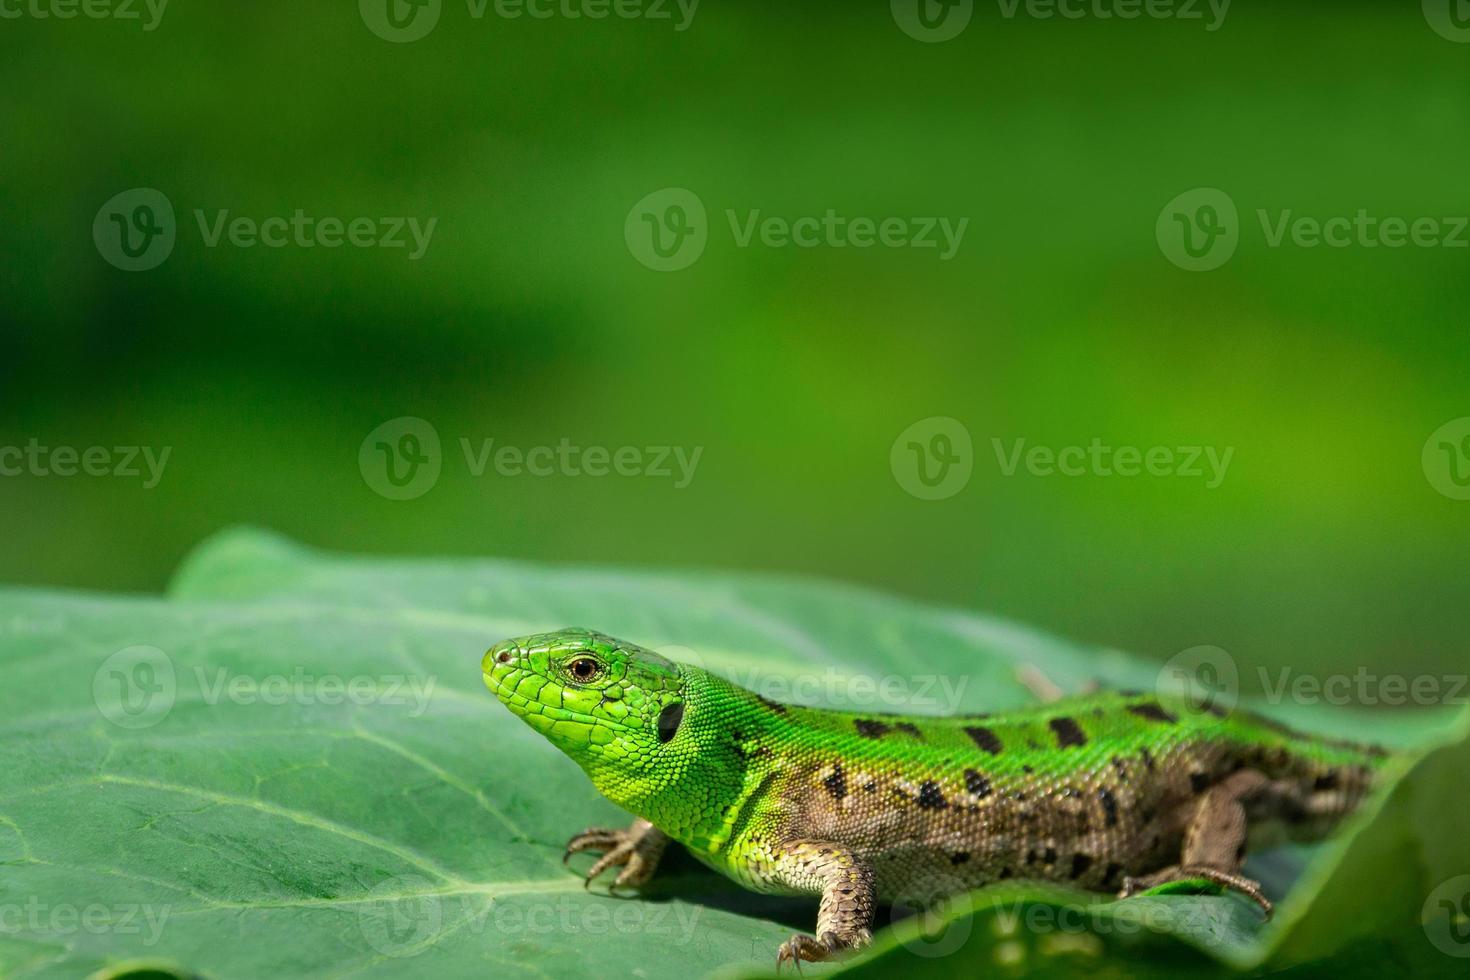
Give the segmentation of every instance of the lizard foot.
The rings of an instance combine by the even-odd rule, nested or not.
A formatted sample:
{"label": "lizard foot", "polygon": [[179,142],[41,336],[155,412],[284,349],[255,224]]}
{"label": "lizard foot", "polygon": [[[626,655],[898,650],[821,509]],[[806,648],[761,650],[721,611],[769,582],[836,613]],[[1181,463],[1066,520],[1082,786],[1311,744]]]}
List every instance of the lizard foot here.
{"label": "lizard foot", "polygon": [[610,867],[618,866],[622,869],[614,881],[613,887],[635,887],[643,885],[651,878],[668,843],[668,838],[646,821],[639,819],[626,830],[592,828],[574,836],[568,841],[563,857],[563,864],[574,854],[585,850],[601,852],[600,856],[585,874],[585,884],[590,887],[592,881]]}
{"label": "lizard foot", "polygon": [[827,960],[844,951],[867,945],[871,938],[865,932],[848,939],[841,938],[834,932],[826,932],[819,938],[803,934],[796,934],[778,948],[776,968],[778,972],[786,961],[792,962],[799,973],[801,960],[813,962]]}
{"label": "lizard foot", "polygon": [[1119,898],[1126,898],[1147,890],[1171,883],[1202,879],[1241,893],[1254,902],[1261,908],[1267,921],[1273,916],[1273,905],[1262,892],[1258,883],[1241,875],[1206,866],[1194,865],[1172,867],[1141,878],[1126,877],[1119,893]]}

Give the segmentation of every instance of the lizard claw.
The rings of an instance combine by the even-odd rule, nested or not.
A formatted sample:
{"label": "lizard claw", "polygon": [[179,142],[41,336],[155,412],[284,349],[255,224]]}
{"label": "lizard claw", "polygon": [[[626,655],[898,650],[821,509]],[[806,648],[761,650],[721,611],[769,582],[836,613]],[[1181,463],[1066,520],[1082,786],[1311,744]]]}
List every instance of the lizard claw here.
{"label": "lizard claw", "polygon": [[572,854],[586,850],[603,852],[584,875],[584,887],[590,888],[591,882],[610,867],[619,866],[621,870],[612,887],[636,887],[645,883],[653,875],[667,841],[665,836],[644,821],[639,821],[627,830],[589,829],[568,840],[563,857],[564,865]]}
{"label": "lizard claw", "polygon": [[843,942],[834,932],[826,932],[819,938],[803,934],[796,934],[778,947],[776,970],[779,973],[784,963],[791,962],[800,974],[802,960],[814,962],[828,960],[844,949],[852,948],[865,943],[861,942]]}

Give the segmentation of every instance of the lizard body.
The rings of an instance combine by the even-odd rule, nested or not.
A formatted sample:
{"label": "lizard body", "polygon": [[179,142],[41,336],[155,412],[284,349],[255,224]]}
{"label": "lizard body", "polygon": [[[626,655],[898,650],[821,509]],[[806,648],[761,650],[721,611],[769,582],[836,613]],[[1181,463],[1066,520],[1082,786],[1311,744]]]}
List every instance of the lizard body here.
{"label": "lizard body", "polygon": [[1174,881],[1203,879],[1244,892],[1269,912],[1269,901],[1238,871],[1247,848],[1321,837],[1364,799],[1385,756],[1381,749],[1308,737],[1246,712],[1184,712],[1137,692],[1098,693],[991,715],[935,717],[837,711],[776,703],[702,670],[591,631],[571,629],[498,643],[483,658],[485,682],[511,710],[579,763],[604,795],[639,818],[629,830],[590,830],[571,839],[567,852],[602,850],[587,879],[619,864],[618,885],[646,882],[670,838],[684,844],[698,859],[757,892],[821,895],[817,935],[796,935],[778,951],[778,960],[815,960],[868,942],[875,904],[968,889],[1011,878],[1044,879],[1123,895]]}

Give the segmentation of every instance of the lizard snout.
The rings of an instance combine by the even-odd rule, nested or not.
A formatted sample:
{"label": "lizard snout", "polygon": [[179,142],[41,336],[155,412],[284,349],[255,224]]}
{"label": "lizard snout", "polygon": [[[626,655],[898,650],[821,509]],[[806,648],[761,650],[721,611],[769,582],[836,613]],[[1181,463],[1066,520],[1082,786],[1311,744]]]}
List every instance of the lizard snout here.
{"label": "lizard snout", "polygon": [[489,675],[497,668],[515,667],[521,665],[523,655],[517,645],[512,641],[507,640],[495,645],[484,656],[482,660],[482,673]]}

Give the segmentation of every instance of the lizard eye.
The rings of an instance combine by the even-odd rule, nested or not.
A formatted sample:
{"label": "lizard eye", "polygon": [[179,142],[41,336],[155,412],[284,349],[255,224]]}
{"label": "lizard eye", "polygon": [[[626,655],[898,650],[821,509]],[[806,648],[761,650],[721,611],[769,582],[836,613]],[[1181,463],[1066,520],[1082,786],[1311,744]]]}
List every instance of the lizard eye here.
{"label": "lizard eye", "polygon": [[570,662],[568,670],[572,678],[579,682],[585,683],[594,679],[602,673],[602,666],[595,660],[589,657],[580,657]]}

